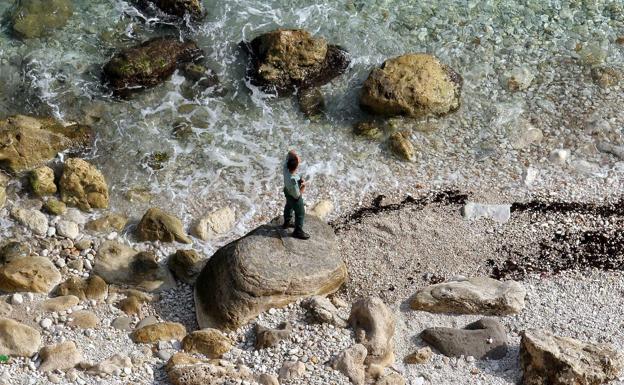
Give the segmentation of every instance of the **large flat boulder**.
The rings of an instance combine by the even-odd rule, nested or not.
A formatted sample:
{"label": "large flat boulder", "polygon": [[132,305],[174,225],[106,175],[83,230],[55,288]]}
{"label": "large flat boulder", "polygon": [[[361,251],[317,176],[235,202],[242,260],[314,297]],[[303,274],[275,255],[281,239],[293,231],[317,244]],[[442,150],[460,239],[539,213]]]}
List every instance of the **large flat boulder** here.
{"label": "large flat boulder", "polygon": [[500,281],[485,277],[477,277],[465,280],[446,282],[425,287],[416,293],[410,300],[410,307],[414,310],[420,310],[436,313],[472,314],[491,315],[506,315],[518,313],[525,307],[526,290],[521,284],[515,281]]}
{"label": "large flat boulder", "polygon": [[587,343],[571,338],[557,336],[547,331],[535,330],[527,330],[522,333],[520,349],[520,361],[524,372],[523,385],[598,385],[616,379],[624,366],[624,356],[608,345]]}
{"label": "large flat boulder", "polygon": [[49,293],[61,280],[61,275],[53,263],[48,258],[32,256],[13,260],[0,267],[0,290],[8,292],[24,292]]}
{"label": "large flat boulder", "polygon": [[243,237],[219,249],[210,259],[198,277],[195,287],[195,298],[198,323],[203,328],[235,329],[269,308],[284,306],[300,298],[331,293],[337,290],[347,278],[347,268],[339,254],[336,237],[332,228],[315,216],[306,216],[305,229],[312,237],[308,240],[301,240],[291,237],[279,224],[269,224],[258,227]]}
{"label": "large flat boulder", "polygon": [[38,331],[28,326],[7,318],[0,318],[0,355],[27,357],[31,356],[38,351],[41,343],[41,336]]}

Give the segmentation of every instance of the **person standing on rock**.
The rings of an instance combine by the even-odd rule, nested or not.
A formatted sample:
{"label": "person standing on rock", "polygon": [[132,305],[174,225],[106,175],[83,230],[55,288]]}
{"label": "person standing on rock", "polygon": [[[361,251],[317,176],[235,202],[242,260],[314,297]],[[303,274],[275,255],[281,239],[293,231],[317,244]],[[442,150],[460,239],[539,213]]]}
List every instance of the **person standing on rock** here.
{"label": "person standing on rock", "polygon": [[286,203],[284,209],[284,222],[283,227],[286,228],[292,227],[292,214],[294,210],[295,218],[294,229],[292,236],[299,239],[309,239],[310,237],[303,229],[305,214],[304,200],[302,196],[306,187],[305,182],[297,172],[301,160],[294,150],[289,151],[283,168],[284,188],[284,192],[286,199]]}

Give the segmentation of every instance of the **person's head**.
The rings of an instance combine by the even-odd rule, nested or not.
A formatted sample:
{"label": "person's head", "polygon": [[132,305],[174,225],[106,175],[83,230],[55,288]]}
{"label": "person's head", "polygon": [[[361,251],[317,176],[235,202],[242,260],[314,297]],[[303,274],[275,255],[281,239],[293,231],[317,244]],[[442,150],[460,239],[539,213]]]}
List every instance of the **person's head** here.
{"label": "person's head", "polygon": [[288,152],[287,163],[287,167],[290,172],[293,173],[298,169],[299,163],[299,158],[297,154],[293,151]]}

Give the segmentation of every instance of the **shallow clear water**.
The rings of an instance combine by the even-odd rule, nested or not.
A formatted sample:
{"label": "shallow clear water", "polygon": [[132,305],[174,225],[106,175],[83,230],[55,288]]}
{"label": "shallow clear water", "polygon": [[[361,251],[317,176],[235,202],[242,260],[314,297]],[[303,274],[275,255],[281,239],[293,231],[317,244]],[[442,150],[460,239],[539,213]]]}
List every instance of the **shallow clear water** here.
{"label": "shallow clear water", "polygon": [[[0,116],[21,113],[51,113],[64,120],[84,120],[86,115],[99,117],[93,124],[99,134],[92,160],[104,171],[113,192],[113,207],[138,216],[147,206],[159,205],[187,219],[229,202],[237,208],[240,232],[252,221],[273,215],[281,202],[279,164],[289,148],[296,148],[304,158],[303,171],[310,181],[310,201],[322,197],[333,199],[338,208],[373,192],[391,189],[408,190],[418,182],[426,186],[470,182],[478,186],[480,178],[499,185],[515,185],[528,165],[543,167],[543,175],[561,172],[544,160],[553,148],[571,148],[577,159],[589,163],[576,178],[607,178],[616,190],[620,186],[618,161],[582,147],[589,137],[582,123],[595,113],[616,141],[621,140],[624,117],[618,107],[624,99],[617,91],[603,91],[593,84],[588,70],[597,65],[622,69],[624,48],[615,41],[624,31],[624,4],[620,1],[471,1],[449,0],[430,2],[397,0],[341,1],[287,1],[283,0],[203,1],[209,16],[194,26],[175,26],[143,21],[139,12],[127,2],[117,0],[75,1],[75,13],[68,25],[47,38],[24,41],[13,38],[5,22],[0,37]],[[367,117],[357,106],[358,92],[369,71],[387,58],[407,52],[430,52],[452,66],[465,78],[461,110],[452,115],[427,122],[399,122],[398,127],[411,127],[419,158],[413,163],[404,163],[391,156],[383,144],[353,137],[351,125]],[[245,61],[236,43],[277,27],[302,27],[348,49],[353,60],[348,73],[322,88],[327,104],[325,117],[311,122],[300,113],[292,97],[276,100],[248,87],[243,80]],[[100,68],[116,50],[163,34],[177,34],[195,40],[206,51],[209,66],[217,72],[228,93],[224,96],[201,95],[191,100],[183,95],[184,79],[177,73],[165,84],[138,94],[128,101],[113,100],[99,82]],[[518,150],[513,145],[521,122],[537,117],[545,137],[540,144]],[[528,91],[512,93],[504,88],[504,78],[515,68],[525,68],[536,77]],[[172,155],[162,170],[155,171],[146,166],[145,157],[156,150]],[[171,137],[172,127],[181,120],[191,121],[194,135],[184,141]],[[0,13],[9,12],[13,1],[0,1]],[[149,196],[150,201],[136,200],[138,196]],[[126,199],[134,191],[134,202]]]}

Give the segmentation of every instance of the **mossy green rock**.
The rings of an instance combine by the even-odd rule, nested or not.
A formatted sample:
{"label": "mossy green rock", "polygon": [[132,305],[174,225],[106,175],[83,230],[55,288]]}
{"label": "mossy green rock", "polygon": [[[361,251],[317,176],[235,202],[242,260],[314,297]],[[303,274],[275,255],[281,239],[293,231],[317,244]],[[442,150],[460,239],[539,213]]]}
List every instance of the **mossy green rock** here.
{"label": "mossy green rock", "polygon": [[13,30],[19,36],[26,39],[42,37],[57,29],[64,27],[73,13],[73,9],[71,0],[20,0],[14,14],[12,16]]}
{"label": "mossy green rock", "polygon": [[170,77],[176,69],[179,63],[186,63],[194,61],[202,57],[203,53],[195,42],[189,41],[182,42],[172,37],[159,37],[147,41],[137,46],[126,49],[116,54],[103,68],[104,81],[111,87],[116,96],[126,97],[135,91],[156,86]]}
{"label": "mossy green rock", "polygon": [[354,127],[354,134],[371,139],[380,139],[383,135],[383,129],[379,125],[374,122],[358,122]]}
{"label": "mossy green rock", "polygon": [[49,200],[44,203],[44,207],[45,211],[51,214],[56,215],[62,215],[66,213],[67,209],[67,207],[65,203],[56,199],[52,199],[50,200]]}
{"label": "mossy green rock", "polygon": [[32,171],[30,175],[30,181],[32,190],[35,195],[40,196],[52,195],[57,192],[57,188],[54,182],[54,172],[51,168],[46,166],[42,166]]}

